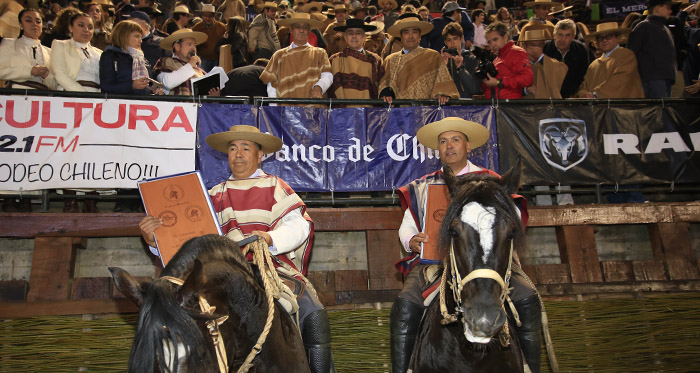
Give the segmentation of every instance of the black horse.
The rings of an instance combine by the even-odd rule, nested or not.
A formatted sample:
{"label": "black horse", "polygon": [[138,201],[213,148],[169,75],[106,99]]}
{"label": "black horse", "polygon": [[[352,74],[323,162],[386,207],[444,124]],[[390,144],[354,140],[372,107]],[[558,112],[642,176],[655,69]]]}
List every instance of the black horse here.
{"label": "black horse", "polygon": [[[416,341],[411,364],[414,372],[523,372],[523,361],[518,340],[514,332],[515,327],[509,320],[503,304],[510,274],[510,260],[511,251],[523,244],[524,233],[519,213],[510,195],[519,187],[520,167],[516,166],[501,178],[481,174],[456,177],[446,166],[445,181],[452,198],[440,230],[440,246],[445,258],[444,265],[445,276],[455,287],[446,284],[440,302],[437,298],[425,312]],[[446,306],[441,313],[441,302]]]}
{"label": "black horse", "polygon": [[[125,271],[119,268],[110,268],[117,287],[141,308],[129,362],[129,372],[212,372],[223,371],[217,359],[223,353],[215,348],[212,335],[218,333],[223,341],[225,350],[225,363],[230,372],[239,369],[255,345],[265,326],[269,308],[266,299],[265,291],[236,243],[225,237],[209,235],[188,240],[163,270],[160,278],[141,284]],[[279,303],[275,302],[274,317],[268,336],[259,353],[252,361],[250,371],[265,372],[309,372],[305,351],[299,332],[291,318]],[[208,312],[207,303],[216,309]],[[184,283],[177,285],[177,279],[184,279]]]}

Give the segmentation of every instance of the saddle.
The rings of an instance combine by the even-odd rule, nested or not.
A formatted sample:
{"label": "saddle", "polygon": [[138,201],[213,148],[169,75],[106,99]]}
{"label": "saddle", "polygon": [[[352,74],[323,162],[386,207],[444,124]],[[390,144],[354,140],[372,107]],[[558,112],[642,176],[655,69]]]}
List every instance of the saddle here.
{"label": "saddle", "polygon": [[426,308],[431,304],[439,293],[440,285],[440,280],[443,270],[443,266],[440,264],[433,264],[422,267],[419,275],[422,292],[423,302]]}
{"label": "saddle", "polygon": [[[280,292],[280,296],[277,300],[290,315],[296,315],[299,309],[298,301],[304,294],[306,290],[306,281],[302,278],[298,278],[298,275],[291,271],[283,267],[277,267],[276,270],[281,281]],[[256,278],[259,284],[264,287],[259,267],[251,263]]]}

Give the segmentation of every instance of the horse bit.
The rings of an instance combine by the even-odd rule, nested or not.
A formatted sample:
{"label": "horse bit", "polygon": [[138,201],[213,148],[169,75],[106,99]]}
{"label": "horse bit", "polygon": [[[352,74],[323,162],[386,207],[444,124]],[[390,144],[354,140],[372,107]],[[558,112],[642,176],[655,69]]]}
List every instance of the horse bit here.
{"label": "horse bit", "polygon": [[[467,283],[478,278],[485,278],[494,280],[500,285],[501,289],[500,299],[501,307],[505,310],[505,303],[507,302],[515,320],[517,325],[521,325],[518,314],[509,296],[510,290],[509,285],[512,269],[513,247],[513,242],[511,239],[508,267],[504,278],[499,273],[492,269],[485,268],[472,270],[466,277],[462,278],[457,267],[454,251],[454,240],[452,240],[450,247],[450,270],[452,279],[449,284],[453,294],[453,299],[458,303],[454,314],[448,312],[445,300],[445,290],[447,279],[447,268],[444,269],[441,277],[440,292],[440,308],[443,319],[440,324],[445,325],[458,321],[458,315],[464,312],[461,306],[462,302],[461,291]],[[503,347],[508,347],[510,343],[509,329],[507,319],[499,334],[499,341]]]}

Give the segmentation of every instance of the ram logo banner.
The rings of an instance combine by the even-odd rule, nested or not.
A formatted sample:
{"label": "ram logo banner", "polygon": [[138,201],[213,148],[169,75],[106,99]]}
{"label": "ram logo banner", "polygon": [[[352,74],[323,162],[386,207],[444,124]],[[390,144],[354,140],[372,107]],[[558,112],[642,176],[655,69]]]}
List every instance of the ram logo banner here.
{"label": "ram logo banner", "polygon": [[583,161],[588,154],[588,145],[586,127],[584,120],[561,118],[544,119],[539,121],[539,140],[541,152],[548,164],[564,171],[570,169]]}

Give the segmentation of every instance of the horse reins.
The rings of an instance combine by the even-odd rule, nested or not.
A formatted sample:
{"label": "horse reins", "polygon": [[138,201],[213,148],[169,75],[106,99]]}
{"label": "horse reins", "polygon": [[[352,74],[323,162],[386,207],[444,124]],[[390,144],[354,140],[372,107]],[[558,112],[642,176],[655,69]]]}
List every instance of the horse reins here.
{"label": "horse reins", "polygon": [[[457,266],[454,251],[454,245],[453,240],[451,242],[449,256],[449,267],[451,274],[450,288],[453,294],[453,298],[458,305],[454,313],[450,314],[447,308],[445,297],[446,286],[447,282],[447,265],[441,277],[440,292],[440,308],[443,319],[440,324],[445,325],[458,321],[458,313],[463,313],[461,306],[462,301],[461,292],[465,285],[469,282],[478,278],[484,278],[491,279],[497,282],[501,288],[500,301],[504,311],[506,300],[512,313],[517,325],[521,325],[518,314],[513,304],[508,295],[510,292],[509,284],[512,270],[513,246],[513,241],[511,240],[508,265],[505,276],[501,277],[499,273],[492,269],[482,268],[471,271],[466,277],[462,278]],[[504,322],[499,339],[503,347],[507,347],[510,343],[509,338],[508,323]]]}
{"label": "horse reins", "polygon": [[[226,350],[218,327],[228,319],[228,314],[221,317],[213,320],[210,320],[205,323],[215,348],[220,373],[227,373],[228,371]],[[205,298],[200,295],[198,302],[202,313],[205,314],[212,315],[216,309],[216,306],[211,306]],[[162,276],[161,279],[164,279],[176,285],[181,286],[184,284],[184,280],[171,276]]]}

